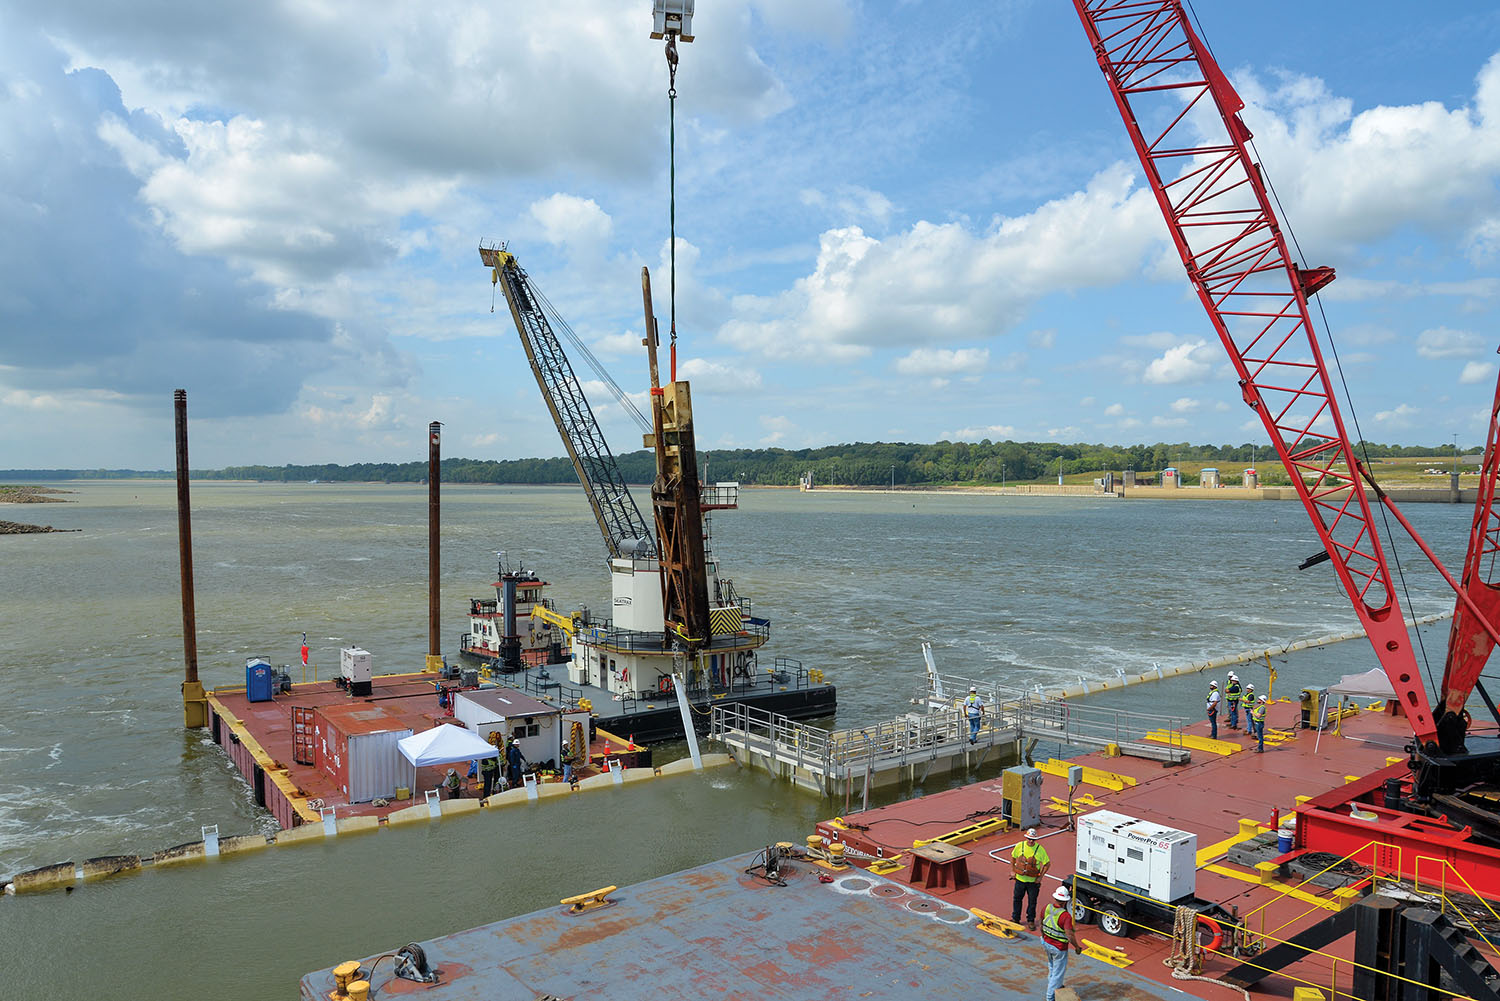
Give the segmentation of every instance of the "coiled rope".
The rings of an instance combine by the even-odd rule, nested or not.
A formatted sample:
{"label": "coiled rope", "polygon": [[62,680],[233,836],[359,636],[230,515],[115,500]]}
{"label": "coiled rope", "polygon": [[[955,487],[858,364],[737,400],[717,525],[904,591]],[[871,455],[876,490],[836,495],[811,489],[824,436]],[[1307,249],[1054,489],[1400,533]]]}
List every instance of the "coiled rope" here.
{"label": "coiled rope", "polygon": [[1198,912],[1189,906],[1179,905],[1175,911],[1171,953],[1163,960],[1163,964],[1171,968],[1173,980],[1197,981],[1214,984],[1238,991],[1246,1001],[1251,1001],[1247,990],[1223,980],[1200,975],[1204,952],[1199,948],[1197,938]]}

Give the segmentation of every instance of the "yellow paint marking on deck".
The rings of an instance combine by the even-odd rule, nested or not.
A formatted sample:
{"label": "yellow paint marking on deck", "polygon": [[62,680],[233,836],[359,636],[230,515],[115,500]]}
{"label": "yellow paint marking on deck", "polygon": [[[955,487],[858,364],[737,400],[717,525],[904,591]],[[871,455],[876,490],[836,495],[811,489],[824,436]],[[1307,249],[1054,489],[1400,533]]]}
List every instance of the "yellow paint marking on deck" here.
{"label": "yellow paint marking on deck", "polygon": [[[304,822],[319,822],[322,815],[309,807],[307,798],[300,794],[296,785],[289,777],[287,770],[272,758],[247,730],[240,719],[228,712],[227,708],[210,693],[205,697],[217,710],[223,724],[239,737],[241,744],[247,748],[268,779],[280,789],[292,807]],[[246,781],[253,781],[252,777],[245,775]]]}
{"label": "yellow paint marking on deck", "polygon": [[[1136,778],[1089,766],[1081,766],[1083,782],[1118,792],[1123,791],[1126,786],[1135,786],[1137,782]],[[1066,778],[1072,763],[1055,759],[1051,759],[1036,766],[1045,773],[1059,777]]]}
{"label": "yellow paint marking on deck", "polygon": [[1198,868],[1203,868],[1210,862],[1224,855],[1231,847],[1259,836],[1260,830],[1256,829],[1247,834],[1238,833],[1225,840],[1206,847],[1197,852],[1195,861]]}
{"label": "yellow paint marking on deck", "polygon": [[1158,730],[1146,734],[1144,740],[1213,753],[1225,756],[1244,750],[1241,745],[1223,740],[1189,734],[1181,734]]}
{"label": "yellow paint marking on deck", "polygon": [[[1279,880],[1273,880],[1265,884],[1287,896],[1329,911],[1337,912],[1343,909],[1340,904],[1312,894]],[[1218,865],[1209,865],[1202,868],[1219,875],[1253,884],[1260,884],[1259,877]]]}

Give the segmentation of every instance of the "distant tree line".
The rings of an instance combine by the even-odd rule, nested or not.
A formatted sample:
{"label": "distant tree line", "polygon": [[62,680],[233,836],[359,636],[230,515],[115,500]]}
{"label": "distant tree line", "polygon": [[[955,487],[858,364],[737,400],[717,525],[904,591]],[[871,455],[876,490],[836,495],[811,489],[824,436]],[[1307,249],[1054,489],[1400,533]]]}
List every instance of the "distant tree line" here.
{"label": "distant tree line", "polygon": [[[1162,443],[1127,446],[986,440],[976,443],[943,441],[932,444],[890,443],[853,443],[813,449],[733,449],[699,452],[700,476],[706,479],[734,480],[751,485],[794,485],[809,471],[817,484],[851,486],[1028,483],[1067,475],[1126,471],[1155,472],[1182,463],[1264,461],[1263,482],[1274,483],[1285,479],[1268,446]],[[427,462],[409,462],[267,466],[255,465],[192,471],[195,478],[283,482],[332,481],[405,483],[426,481]],[[560,457],[511,460],[445,459],[441,461],[442,481],[453,483],[506,484],[543,484],[575,482],[571,460]],[[0,470],[0,481],[135,478],[171,478],[172,470]],[[1357,449],[1372,458],[1453,457],[1454,445],[1404,446],[1361,442]],[[617,457],[625,481],[642,485],[654,479],[654,454],[644,449]],[[1474,455],[1483,450],[1476,446],[1459,452]]]}

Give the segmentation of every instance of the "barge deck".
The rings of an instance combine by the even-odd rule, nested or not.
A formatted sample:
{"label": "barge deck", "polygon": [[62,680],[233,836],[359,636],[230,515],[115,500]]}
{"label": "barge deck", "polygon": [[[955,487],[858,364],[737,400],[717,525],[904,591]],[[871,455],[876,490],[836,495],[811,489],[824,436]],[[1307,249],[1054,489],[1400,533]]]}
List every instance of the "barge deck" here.
{"label": "barge deck", "polygon": [[[376,990],[395,994],[417,989],[433,1001],[499,996],[576,998],[617,996],[786,998],[1039,997],[1047,965],[1036,935],[1008,923],[1013,889],[1008,858],[1021,833],[998,822],[1003,786],[998,778],[821,822],[813,839],[788,832],[778,881],[764,878],[765,853],[734,857],[618,890],[599,891],[608,904],[576,914],[563,905],[420,943],[442,979],[435,987],[394,980],[383,968],[373,978]],[[1273,811],[1289,814],[1298,803],[1366,775],[1400,768],[1411,732],[1404,719],[1369,709],[1343,719],[1338,733],[1299,729],[1300,706],[1284,701],[1270,705],[1265,753],[1255,753],[1246,734],[1225,729],[1211,741],[1206,723],[1191,724],[1183,734],[1192,759],[1178,764],[1090,753],[1071,760],[1083,766],[1086,785],[1069,795],[1060,761],[1043,768],[1043,841],[1053,864],[1043,883],[1042,903],[1076,866],[1069,818],[1104,808],[1197,834],[1195,896],[1233,910],[1250,940],[1244,957],[1208,952],[1197,981],[1172,976],[1173,929],[1153,926],[1141,915],[1116,938],[1089,921],[1078,928],[1089,952],[1069,959],[1067,987],[1084,999],[1222,998],[1359,997],[1348,932],[1320,948],[1274,959],[1275,972],[1243,989],[1216,981],[1326,918],[1344,912],[1372,890],[1444,908],[1463,883],[1461,872],[1438,877],[1427,887],[1400,881],[1400,863],[1381,872],[1379,822],[1371,824],[1370,850],[1350,860],[1369,868],[1329,887],[1292,871],[1301,851],[1283,852],[1276,842]],[[332,967],[302,980],[303,999],[327,999],[335,988]],[[840,843],[855,866],[836,866],[799,846]],[[934,860],[963,860],[968,869],[951,868],[934,880]],[[954,847],[916,853],[912,848],[933,840]],[[1496,951],[1481,944],[1481,954],[1493,963]]]}

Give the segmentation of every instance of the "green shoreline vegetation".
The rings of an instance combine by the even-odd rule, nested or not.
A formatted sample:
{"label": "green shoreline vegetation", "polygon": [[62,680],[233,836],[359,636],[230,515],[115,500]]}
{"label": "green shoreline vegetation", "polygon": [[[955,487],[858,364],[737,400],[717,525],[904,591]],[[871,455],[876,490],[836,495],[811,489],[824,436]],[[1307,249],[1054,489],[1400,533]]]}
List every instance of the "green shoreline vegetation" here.
{"label": "green shoreline vegetation", "polygon": [[[797,450],[775,448],[710,450],[699,452],[700,473],[750,486],[797,486],[804,473],[811,473],[815,485],[926,488],[1054,483],[1060,473],[1066,482],[1089,483],[1107,473],[1131,470],[1154,481],[1164,468],[1177,467],[1184,485],[1197,484],[1202,468],[1217,468],[1223,485],[1240,486],[1244,469],[1257,459],[1261,486],[1291,485],[1268,446],[1168,444],[1122,446],[1033,442],[992,442],[987,439],[977,443],[941,441],[933,444],[858,443]],[[408,483],[425,482],[428,467],[425,461],[271,466],[251,465],[192,471],[194,479],[300,482],[314,481]],[[1480,455],[1480,447],[1455,452],[1454,446],[1403,446],[1360,443],[1356,452],[1367,457],[1380,482],[1417,484],[1455,468],[1473,473],[1478,465],[1459,457]],[[576,482],[575,471],[567,457],[500,460],[453,458],[441,460],[443,482],[481,484],[559,484]],[[3,479],[52,481],[174,477],[171,470],[92,469],[0,470]],[[649,484],[655,475],[654,454],[643,449],[617,456],[620,471],[628,483]]]}

